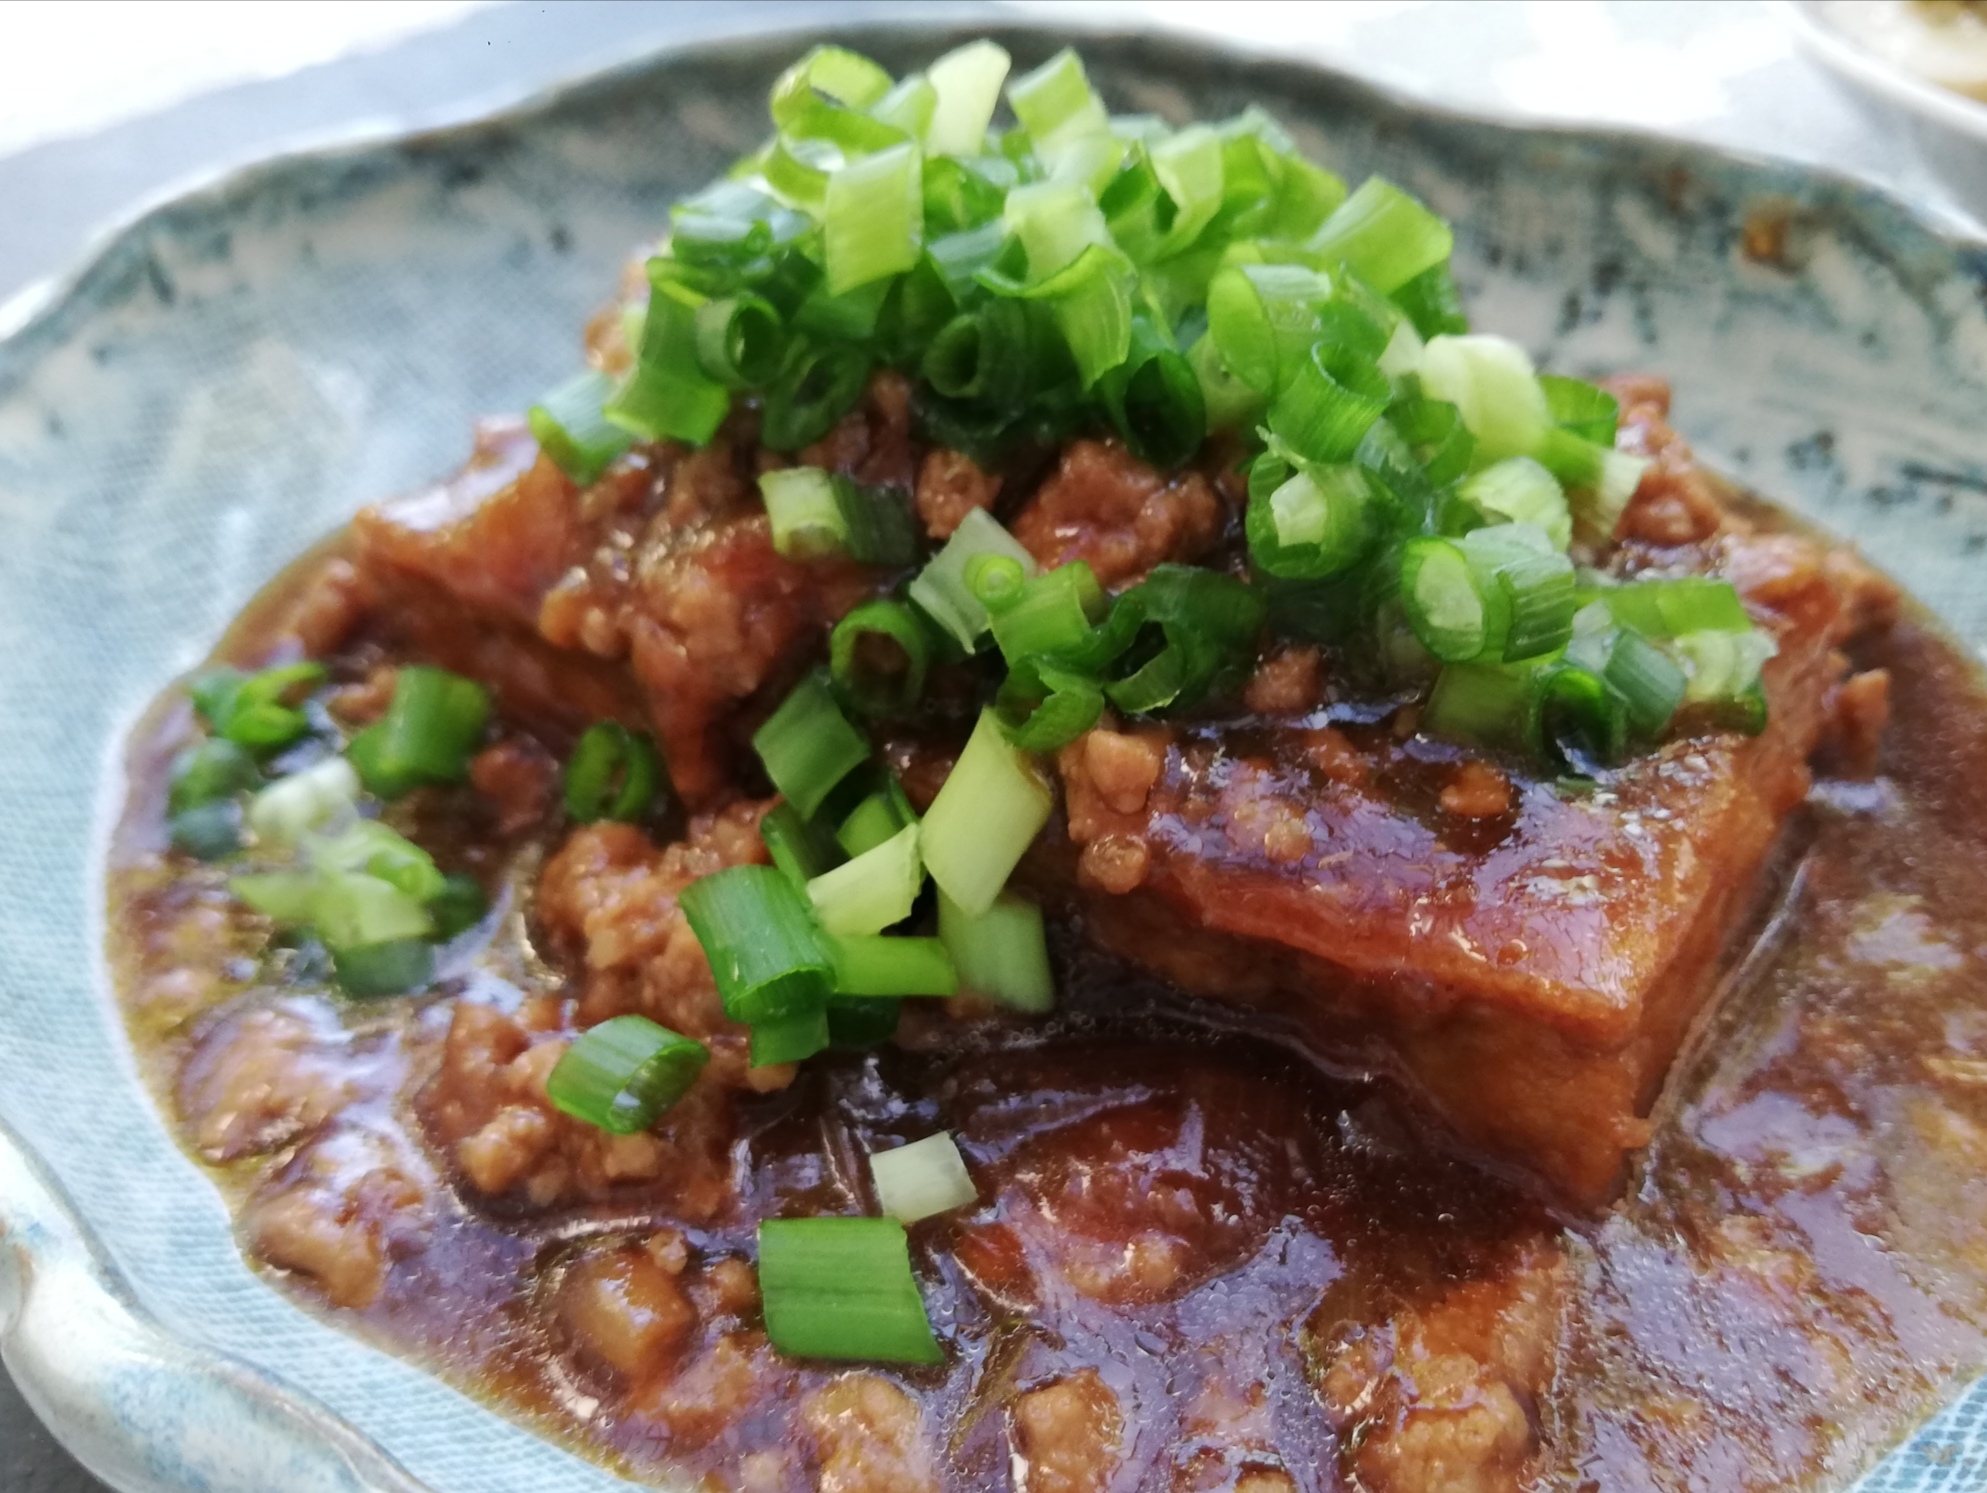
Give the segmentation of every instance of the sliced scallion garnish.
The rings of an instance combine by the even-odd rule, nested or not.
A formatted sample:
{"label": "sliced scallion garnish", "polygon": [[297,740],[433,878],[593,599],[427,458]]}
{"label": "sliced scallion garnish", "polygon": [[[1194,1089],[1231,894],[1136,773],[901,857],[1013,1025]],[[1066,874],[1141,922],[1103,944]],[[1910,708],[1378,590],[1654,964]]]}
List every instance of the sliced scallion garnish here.
{"label": "sliced scallion garnish", "polygon": [[409,665],[397,670],[394,697],[384,717],[352,738],[345,750],[367,789],[387,799],[396,798],[420,785],[458,783],[467,777],[468,760],[482,734],[490,712],[489,694],[476,682],[435,667]]}
{"label": "sliced scallion garnish", "polygon": [[753,746],[773,783],[802,816],[810,819],[831,790],[871,755],[868,741],[844,716],[823,674],[817,672],[803,679],[752,737]]}
{"label": "sliced scallion garnish", "polygon": [[806,1218],[762,1221],[758,1228],[759,1283],[768,1335],[776,1349],[793,1356],[837,1360],[935,1364],[942,1361],[911,1266],[903,1224],[888,1218]]}
{"label": "sliced scallion garnish", "polygon": [[563,793],[567,815],[579,824],[606,820],[637,822],[651,810],[661,785],[661,762],[651,738],[643,733],[635,733],[614,721],[595,722],[579,739],[565,769]]}
{"label": "sliced scallion garnish", "polygon": [[991,908],[1016,864],[1047,820],[1053,799],[1045,783],[1020,751],[1009,742],[994,711],[984,711],[964,750],[928,811],[921,827],[922,861],[943,892],[972,916],[982,916]]}
{"label": "sliced scallion garnish", "polygon": [[625,1135],[648,1129],[660,1115],[688,1093],[709,1060],[709,1051],[701,1044],[635,1013],[611,1018],[579,1034],[564,1051],[546,1079],[546,1096],[559,1111],[612,1134]]}

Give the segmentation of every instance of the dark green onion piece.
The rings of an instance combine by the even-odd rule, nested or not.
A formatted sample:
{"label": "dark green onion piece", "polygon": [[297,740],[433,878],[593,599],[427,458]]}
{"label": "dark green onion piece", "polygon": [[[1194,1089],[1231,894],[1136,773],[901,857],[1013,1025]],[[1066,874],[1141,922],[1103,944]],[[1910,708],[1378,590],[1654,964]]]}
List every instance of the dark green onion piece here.
{"label": "dark green onion piece", "polygon": [[174,761],[167,798],[168,816],[177,816],[189,810],[226,798],[257,785],[262,778],[254,756],[247,749],[232,741],[215,736],[181,752]]}
{"label": "dark green onion piece", "polygon": [[951,955],[937,938],[878,935],[840,935],[829,940],[835,968],[835,994],[849,997],[951,997],[957,990],[957,976]]}
{"label": "dark green onion piece", "polygon": [[903,1225],[888,1218],[812,1218],[762,1221],[758,1229],[759,1282],[768,1337],[779,1351],[798,1357],[837,1360],[935,1364],[943,1361],[913,1275]]}
{"label": "dark green onion piece", "polygon": [[1010,741],[1024,752],[1043,753],[1056,751],[1094,727],[1103,714],[1104,691],[1092,677],[1029,658],[1013,665],[997,696],[996,706]]}
{"label": "dark green onion piece", "polygon": [[241,848],[242,808],[234,799],[216,799],[184,810],[172,816],[168,822],[168,833],[172,849],[202,861],[214,861],[224,859]]}
{"label": "dark green onion piece", "polygon": [[753,736],[752,743],[776,788],[805,818],[811,818],[832,789],[871,755],[868,741],[844,716],[823,673],[818,670],[801,681]]}
{"label": "dark green onion piece", "polygon": [[966,573],[978,555],[993,554],[1007,556],[1031,576],[1039,569],[1031,554],[989,514],[977,508],[969,512],[942,549],[910,583],[909,597],[968,653],[973,652],[991,624],[990,614],[974,593]]}
{"label": "dark green onion piece", "polygon": [[678,440],[699,446],[709,441],[731,407],[731,391],[704,373],[697,357],[696,309],[703,299],[671,280],[656,267],[669,268],[668,260],[651,261],[651,293],[635,370],[602,411],[606,419],[637,437],[650,440]]}
{"label": "dark green onion piece", "polygon": [[798,349],[786,370],[766,392],[761,436],[763,444],[772,451],[794,451],[821,439],[859,400],[871,369],[871,357],[860,348],[836,345]]}
{"label": "dark green onion piece", "polygon": [[654,804],[661,781],[661,762],[651,738],[644,733],[633,733],[617,722],[603,720],[588,728],[577,743],[564,773],[564,797],[567,814],[577,823],[590,823],[605,819],[626,822],[642,820]]}
{"label": "dark green onion piece", "polygon": [[706,302],[695,310],[695,343],[699,365],[707,376],[731,389],[754,389],[770,383],[780,370],[786,347],[786,332],[778,311],[765,299],[749,292]]}
{"label": "dark green onion piece", "polygon": [[435,938],[445,942],[476,926],[489,912],[489,901],[480,883],[473,876],[458,873],[445,876],[441,889],[428,901],[428,909],[435,922]]}
{"label": "dark green onion piece", "polygon": [[1047,950],[1044,918],[1039,905],[1005,892],[981,916],[971,916],[941,892],[939,899],[939,937],[952,955],[962,987],[1010,1008],[1037,1013],[1049,1011],[1054,1006],[1055,988]]}
{"label": "dark green onion piece", "polygon": [[1584,594],[1583,599],[1601,601],[1618,624],[1632,628],[1651,639],[1671,638],[1702,631],[1745,633],[1752,631],[1752,621],[1735,589],[1729,581],[1705,577],[1681,577],[1637,582]]}
{"label": "dark green onion piece", "polygon": [[639,1015],[628,1014],[602,1022],[577,1036],[562,1054],[546,1080],[546,1095],[558,1111],[614,1135],[629,1135],[645,1130],[688,1092],[710,1059],[705,1046]]}
{"label": "dark green onion piece", "polygon": [[917,822],[917,817],[901,787],[892,775],[884,788],[865,797],[846,817],[836,832],[836,841],[849,857],[859,856],[894,837],[907,827]]}
{"label": "dark green onion piece", "polygon": [[1326,343],[1318,343],[1298,366],[1294,377],[1270,405],[1268,420],[1270,430],[1308,461],[1320,463],[1343,462],[1351,456],[1370,427],[1392,400],[1391,384],[1369,360],[1338,357]]}
{"label": "dark green onion piece", "polygon": [[1443,263],[1426,270],[1395,289],[1391,298],[1407,315],[1416,331],[1424,340],[1439,335],[1461,335],[1469,333],[1470,325],[1448,265]]}
{"label": "dark green onion piece", "polygon": [[1012,871],[1049,817],[1054,797],[1033,765],[1009,742],[996,712],[984,711],[955,766],[927,812],[920,830],[924,866],[940,888],[973,915],[983,914],[999,894]]}
{"label": "dark green onion piece", "polygon": [[1404,401],[1390,409],[1387,418],[1408,445],[1416,460],[1423,465],[1428,482],[1438,487],[1445,486],[1469,471],[1476,444],[1456,405],[1442,401],[1419,399]]}
{"label": "dark green onion piece", "polygon": [[840,864],[846,858],[835,841],[822,827],[801,816],[791,803],[779,803],[760,820],[760,833],[776,867],[801,889],[807,882]]}
{"label": "dark green onion piece", "polygon": [[1529,667],[1492,664],[1451,664],[1442,669],[1421,715],[1421,728],[1434,736],[1466,744],[1515,751],[1534,751],[1533,672]]}
{"label": "dark green onion piece", "polygon": [[896,998],[835,996],[830,998],[826,1010],[830,1048],[842,1051],[860,1051],[878,1047],[895,1037],[901,1018],[902,1000]]}
{"label": "dark green onion piece", "polygon": [[373,998],[405,993],[422,988],[432,981],[434,970],[434,948],[425,938],[407,937],[358,946],[331,948],[330,953],[337,983],[346,994],[358,998]]}
{"label": "dark green onion piece", "polygon": [[895,718],[911,713],[922,697],[932,654],[932,640],[925,624],[911,607],[901,602],[885,599],[864,603],[845,616],[834,628],[830,641],[831,677],[842,696],[862,715],[873,718]]}
{"label": "dark green onion piece", "polygon": [[[975,590],[992,615],[992,630],[997,645],[1010,664],[1034,655],[1057,655],[1078,647],[1090,635],[1093,619],[1103,613],[1105,596],[1087,562],[1078,560],[1027,580],[1008,603],[997,608],[990,603],[987,589],[976,583]],[[987,578],[984,569],[975,581],[984,582]]]}
{"label": "dark green onion piece", "polygon": [[1629,711],[1625,700],[1607,681],[1577,665],[1558,662],[1543,666],[1533,678],[1533,724],[1529,731],[1531,751],[1550,754],[1574,766],[1612,766],[1626,758]]}
{"label": "dark green onion piece", "polygon": [[189,681],[189,692],[199,713],[208,721],[216,735],[263,753],[289,744],[308,732],[311,723],[305,713],[284,702],[302,689],[315,688],[327,677],[323,665],[309,661],[273,667],[250,675],[226,666],[206,671]]}
{"label": "dark green onion piece", "polygon": [[398,669],[394,696],[385,717],[350,740],[345,750],[368,790],[388,799],[399,797],[418,785],[462,782],[467,777],[468,763],[491,713],[489,695],[480,684],[436,667],[408,665]]}
{"label": "dark green onion piece", "polygon": [[1252,463],[1245,525],[1252,560],[1261,571],[1281,579],[1316,580],[1346,571],[1366,554],[1376,533],[1376,508],[1374,488],[1361,468],[1338,462],[1296,469],[1266,451]]}
{"label": "dark green onion piece", "polygon": [[1660,648],[1633,630],[1615,627],[1599,633],[1577,633],[1567,650],[1567,659],[1603,679],[1622,697],[1630,729],[1644,738],[1655,738],[1663,732],[1686,696],[1688,680],[1682,668]]}
{"label": "dark green onion piece", "polygon": [[749,1062],[752,1068],[799,1062],[829,1048],[832,1038],[825,1004],[788,1016],[755,1022],[750,1029]]}
{"label": "dark green onion piece", "polygon": [[583,487],[594,482],[614,459],[629,449],[635,439],[630,432],[608,420],[602,411],[614,393],[614,381],[602,371],[588,371],[556,387],[529,410],[529,426],[542,451],[573,481]]}
{"label": "dark green onion piece", "polygon": [[1554,423],[1573,434],[1603,447],[1613,447],[1618,430],[1619,404],[1615,396],[1593,384],[1557,375],[1543,374],[1537,376]]}
{"label": "dark green onion piece", "polygon": [[775,867],[742,864],[700,879],[684,889],[678,900],[708,959],[728,1018],[750,1024],[773,1023],[818,1012],[832,981],[832,963],[803,892]]}

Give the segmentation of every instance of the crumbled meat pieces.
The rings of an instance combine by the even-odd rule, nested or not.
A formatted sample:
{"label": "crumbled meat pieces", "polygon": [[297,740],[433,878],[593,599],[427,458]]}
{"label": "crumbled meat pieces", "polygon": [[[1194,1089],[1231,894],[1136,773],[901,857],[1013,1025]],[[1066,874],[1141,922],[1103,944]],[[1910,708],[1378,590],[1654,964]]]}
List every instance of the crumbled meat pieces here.
{"label": "crumbled meat pieces", "polygon": [[910,437],[911,385],[902,374],[886,369],[873,374],[861,403],[840,420],[825,438],[798,453],[798,464],[821,467],[848,474],[864,484],[910,490],[918,473]]}
{"label": "crumbled meat pieces", "polygon": [[1534,1245],[1506,1273],[1460,1283],[1424,1305],[1400,1304],[1384,1322],[1330,1322],[1335,1302],[1329,1295],[1312,1320],[1326,1336],[1316,1347],[1320,1398],[1341,1439],[1346,1468],[1371,1493],[1417,1493],[1437,1488],[1465,1493],[1517,1493],[1531,1468],[1539,1443],[1528,1404],[1545,1388],[1557,1319],[1560,1261],[1556,1249]]}
{"label": "crumbled meat pieces", "polygon": [[274,1152],[321,1125],[350,1103],[388,1091],[400,1074],[395,1056],[385,1052],[374,1065],[354,1062],[352,1041],[326,1009],[301,1002],[246,1009],[224,1018],[201,1038],[181,1070],[177,1091],[178,1108],[203,1156],[218,1162]]}
{"label": "crumbled meat pieces", "polygon": [[1440,804],[1447,813],[1466,819],[1492,819],[1508,814],[1513,806],[1512,784],[1506,774],[1491,764],[1471,759],[1458,765],[1440,793]]}
{"label": "crumbled meat pieces", "polygon": [[498,834],[512,836],[541,819],[549,807],[558,769],[550,755],[530,737],[511,737],[479,752],[470,762],[469,779],[477,791],[494,801],[498,810]]}
{"label": "crumbled meat pieces", "polygon": [[362,621],[373,600],[370,585],[349,560],[337,556],[323,561],[300,587],[283,620],[271,630],[276,637],[289,639],[302,657],[312,659],[328,657],[343,645]]}
{"label": "crumbled meat pieces", "polygon": [[761,1089],[780,1084],[772,1069],[750,1069],[745,1028],[726,1019],[708,963],[675,899],[691,882],[732,865],[765,862],[767,856],[756,826],[770,803],[743,801],[691,821],[684,839],[659,848],[637,827],[607,822],[579,828],[547,863],[540,879],[538,912],[555,944],[580,954],[587,976],[578,1019],[588,1025],[635,1011],[707,1044],[713,1055],[708,1078],[729,1085]]}
{"label": "crumbled meat pieces", "polygon": [[1011,532],[1043,566],[1052,568],[1078,560],[1087,562],[1102,585],[1113,589],[1131,583],[1164,561],[1192,561],[1206,552],[1220,535],[1224,505],[1203,475],[1190,470],[1166,478],[1114,442],[1078,440],[1065,449],[1058,468],[1015,517]]}
{"label": "crumbled meat pieces", "polygon": [[1666,380],[1639,375],[1602,381],[1621,403],[1618,448],[1651,461],[1617,525],[1616,535],[1668,547],[1706,540],[1719,531],[1725,520],[1724,508],[1708,479],[1698,469],[1689,445],[1666,423],[1671,394]]}
{"label": "crumbled meat pieces", "polygon": [[946,448],[936,448],[927,453],[920,469],[915,494],[915,508],[929,535],[936,540],[947,540],[969,513],[977,509],[991,509],[1001,489],[1001,477],[985,472],[968,455]]}
{"label": "crumbled meat pieces", "polygon": [[455,1006],[439,1070],[419,1096],[418,1107],[435,1141],[451,1155],[471,1186],[488,1197],[515,1196],[537,1207],[606,1196],[621,1186],[667,1182],[670,1214],[687,1222],[706,1222],[730,1203],[734,1190],[729,1154],[731,1123],[725,1090],[704,1079],[646,1132],[615,1136],[556,1112],[545,1095],[545,1082],[570,1036],[559,1027],[556,1002],[530,1001],[514,1016],[469,1000]]}
{"label": "crumbled meat pieces", "polygon": [[1020,1481],[1026,1493],[1102,1493],[1123,1456],[1126,1424],[1117,1397],[1092,1368],[1078,1373],[1018,1396],[1012,1406],[1016,1449],[1026,1469]]}
{"label": "crumbled meat pieces", "polygon": [[689,1450],[701,1447],[746,1424],[748,1415],[758,1406],[783,1400],[792,1394],[796,1373],[771,1347],[760,1331],[735,1331],[722,1334],[684,1362],[674,1374],[660,1376],[632,1398],[627,1408],[635,1419],[652,1425],[667,1437],[673,1447]]}
{"label": "crumbled meat pieces", "polygon": [[1322,656],[1316,646],[1293,646],[1268,654],[1259,663],[1245,690],[1244,702],[1249,710],[1261,716],[1298,715],[1312,710],[1321,702],[1323,683]]}
{"label": "crumbled meat pieces", "polygon": [[1846,772],[1858,778],[1874,777],[1881,757],[1882,739],[1890,715],[1890,675],[1886,669],[1873,669],[1854,674],[1844,681],[1837,690],[1834,705],[1834,742]]}
{"label": "crumbled meat pieces", "polygon": [[384,1286],[390,1260],[421,1246],[427,1229],[422,1170],[397,1139],[378,1131],[345,1126],[312,1143],[256,1192],[244,1211],[244,1228],[257,1256],[312,1283],[333,1305],[361,1310],[373,1304]]}
{"label": "crumbled meat pieces", "polygon": [[673,1274],[642,1249],[617,1249],[582,1259],[570,1269],[559,1286],[558,1317],[584,1353],[604,1363],[629,1381],[645,1380],[670,1366],[698,1324],[696,1309]]}
{"label": "crumbled meat pieces", "polygon": [[1090,783],[1114,812],[1133,815],[1143,809],[1150,791],[1157,780],[1165,761],[1165,743],[1163,738],[1097,729],[1083,737],[1084,759]]}
{"label": "crumbled meat pieces", "polygon": [[935,1493],[938,1481],[918,1402],[904,1389],[875,1373],[854,1373],[840,1377],[807,1396],[800,1414],[819,1464],[816,1486],[820,1493]]}

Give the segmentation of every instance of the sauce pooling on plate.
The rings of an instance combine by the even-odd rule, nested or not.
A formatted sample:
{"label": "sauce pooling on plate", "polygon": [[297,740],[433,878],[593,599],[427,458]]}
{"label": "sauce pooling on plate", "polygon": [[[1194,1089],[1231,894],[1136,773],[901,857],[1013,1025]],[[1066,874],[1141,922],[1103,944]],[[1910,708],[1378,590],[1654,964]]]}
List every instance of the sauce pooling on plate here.
{"label": "sauce pooling on plate", "polygon": [[977,43],[900,82],[836,48],[809,54],[774,90],[775,144],[679,212],[644,305],[595,324],[590,372],[516,424],[492,423],[455,479],[373,509],[269,587],[204,669],[140,725],[110,875],[112,957],[135,1042],[180,1133],[230,1196],[249,1257],[336,1318],[634,1475],[756,1490],[1790,1487],[1839,1483],[1983,1361],[1987,1022],[1977,1002],[1987,710],[1971,667],[1861,562],[1699,471],[1654,379],[1556,380],[1461,318],[1440,219],[1384,181],[1348,192],[1253,113],[1211,130],[1108,117],[1069,53],[1009,85],[1018,129],[987,134],[1006,54]]}

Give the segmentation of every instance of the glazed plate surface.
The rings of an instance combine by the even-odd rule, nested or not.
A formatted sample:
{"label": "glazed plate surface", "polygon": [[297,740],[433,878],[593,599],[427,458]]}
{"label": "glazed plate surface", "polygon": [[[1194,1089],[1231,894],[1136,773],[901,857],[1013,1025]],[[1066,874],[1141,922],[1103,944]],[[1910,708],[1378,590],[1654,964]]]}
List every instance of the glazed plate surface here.
{"label": "glazed plate surface", "polygon": [[[579,364],[578,327],[610,291],[629,247],[654,235],[670,201],[758,142],[769,80],[810,38],[784,35],[660,55],[477,126],[266,165],[149,214],[0,348],[0,1343],[30,1398],[100,1476],[129,1490],[586,1490],[624,1484],[301,1310],[247,1270],[216,1191],[174,1145],[132,1063],[105,984],[99,858],[122,788],[117,742],[145,701],[204,654],[262,581],[359,507],[456,465],[477,415],[517,410]],[[1352,178],[1382,169],[1458,224],[1457,273],[1480,322],[1518,336],[1553,371],[1648,370],[1676,380],[1676,423],[1725,470],[1859,543],[1976,647],[1987,642],[1987,248],[1943,239],[1894,202],[1840,180],[1679,144],[1596,133],[1512,129],[1400,105],[1346,78],[1151,37],[1092,35],[1082,41],[1093,77],[1116,108],[1212,118],[1257,101],[1283,120],[1306,152]],[[1987,1479],[1987,1389],[1976,1387],[1864,1483],[1873,1492],[1976,1489]],[[842,35],[897,70],[944,49],[953,33],[910,28]],[[1061,44],[1051,32],[995,31],[1024,64]]]}

